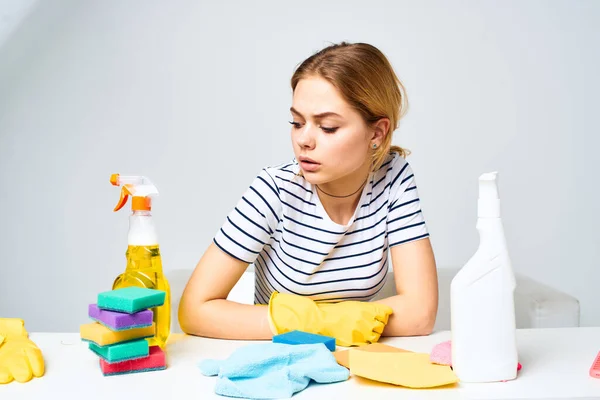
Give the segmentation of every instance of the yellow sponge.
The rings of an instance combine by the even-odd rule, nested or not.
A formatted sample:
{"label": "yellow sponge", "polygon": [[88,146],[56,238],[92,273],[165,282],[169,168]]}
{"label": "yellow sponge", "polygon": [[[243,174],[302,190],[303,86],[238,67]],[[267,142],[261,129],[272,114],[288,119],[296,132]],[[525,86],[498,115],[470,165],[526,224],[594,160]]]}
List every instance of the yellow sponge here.
{"label": "yellow sponge", "polygon": [[153,337],[155,333],[155,323],[153,322],[151,326],[130,329],[118,331],[113,331],[97,322],[80,325],[80,333],[81,339],[88,342],[92,342],[99,346],[103,346],[145,338]]}

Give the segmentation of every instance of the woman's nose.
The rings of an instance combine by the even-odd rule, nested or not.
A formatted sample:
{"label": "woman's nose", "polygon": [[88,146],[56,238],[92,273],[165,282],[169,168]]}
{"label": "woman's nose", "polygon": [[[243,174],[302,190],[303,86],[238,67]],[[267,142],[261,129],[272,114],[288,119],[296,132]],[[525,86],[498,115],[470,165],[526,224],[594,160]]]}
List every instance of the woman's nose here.
{"label": "woman's nose", "polygon": [[307,123],[298,133],[296,138],[297,144],[301,147],[306,149],[310,149],[314,148],[315,144],[315,137],[313,129],[317,128]]}

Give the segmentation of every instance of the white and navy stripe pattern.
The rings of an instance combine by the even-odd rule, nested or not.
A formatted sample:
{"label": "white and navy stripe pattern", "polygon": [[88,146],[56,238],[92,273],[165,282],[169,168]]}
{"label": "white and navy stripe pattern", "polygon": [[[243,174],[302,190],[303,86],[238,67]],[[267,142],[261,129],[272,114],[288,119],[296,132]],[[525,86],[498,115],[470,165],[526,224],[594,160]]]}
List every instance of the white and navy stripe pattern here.
{"label": "white and navy stripe pattern", "polygon": [[227,217],[222,227],[214,237],[214,243],[226,253],[255,266],[255,304],[267,304],[273,291],[303,295],[317,301],[370,300],[384,285],[388,268],[388,249],[393,246],[428,237],[428,231],[421,209],[415,179],[409,163],[396,153],[391,153],[382,166],[370,175],[369,180],[363,191],[354,216],[345,227],[333,222],[326,213],[313,186],[298,175],[299,165],[295,162],[262,170]]}

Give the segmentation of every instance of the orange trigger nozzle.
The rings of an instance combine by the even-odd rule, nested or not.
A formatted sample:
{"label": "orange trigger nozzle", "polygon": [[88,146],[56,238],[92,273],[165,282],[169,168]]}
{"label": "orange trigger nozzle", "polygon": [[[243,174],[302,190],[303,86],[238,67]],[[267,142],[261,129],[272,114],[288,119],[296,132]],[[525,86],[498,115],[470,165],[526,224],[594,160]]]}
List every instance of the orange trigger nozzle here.
{"label": "orange trigger nozzle", "polygon": [[123,185],[121,192],[120,198],[118,203],[114,209],[114,211],[118,211],[119,210],[127,203],[128,197],[131,193],[130,192],[125,185],[124,187]]}

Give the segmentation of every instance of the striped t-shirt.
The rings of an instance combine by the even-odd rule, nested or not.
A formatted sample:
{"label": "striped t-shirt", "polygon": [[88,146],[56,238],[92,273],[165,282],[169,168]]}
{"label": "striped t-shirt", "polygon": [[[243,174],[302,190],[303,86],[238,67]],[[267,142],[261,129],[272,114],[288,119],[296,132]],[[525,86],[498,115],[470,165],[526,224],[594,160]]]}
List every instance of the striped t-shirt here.
{"label": "striped t-shirt", "polygon": [[370,300],[383,286],[386,280],[390,247],[428,237],[428,232],[421,208],[415,179],[409,163],[396,152],[390,154],[379,169],[371,173],[363,190],[354,215],[346,225],[337,224],[330,219],[320,201],[314,186],[298,174],[300,168],[296,160],[291,163],[263,169],[245,192],[214,237],[214,243],[226,253],[255,267],[255,304],[267,304],[273,291],[307,296],[316,301]]}

